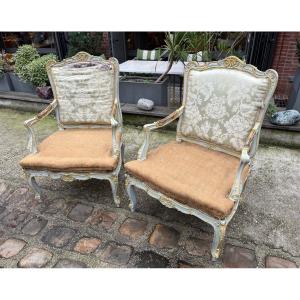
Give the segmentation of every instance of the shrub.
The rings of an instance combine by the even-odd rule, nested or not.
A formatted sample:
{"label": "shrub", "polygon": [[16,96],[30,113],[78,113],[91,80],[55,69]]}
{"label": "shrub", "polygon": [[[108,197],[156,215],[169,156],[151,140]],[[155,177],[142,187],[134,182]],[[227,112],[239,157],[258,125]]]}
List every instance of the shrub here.
{"label": "shrub", "polygon": [[25,69],[27,65],[35,59],[39,58],[39,55],[37,49],[30,45],[23,45],[18,48],[15,55],[15,71],[18,76],[23,80],[25,81],[29,81],[28,74]]}
{"label": "shrub", "polygon": [[34,86],[44,86],[49,85],[49,79],[47,74],[46,67],[47,63],[52,60],[57,60],[56,56],[53,54],[47,54],[31,61],[25,68],[25,70],[27,81],[31,82]]}
{"label": "shrub", "polygon": [[72,56],[79,52],[80,51],[84,51],[90,53],[88,54],[97,55],[101,55],[101,54],[102,32],[72,32],[68,33],[68,56]]}

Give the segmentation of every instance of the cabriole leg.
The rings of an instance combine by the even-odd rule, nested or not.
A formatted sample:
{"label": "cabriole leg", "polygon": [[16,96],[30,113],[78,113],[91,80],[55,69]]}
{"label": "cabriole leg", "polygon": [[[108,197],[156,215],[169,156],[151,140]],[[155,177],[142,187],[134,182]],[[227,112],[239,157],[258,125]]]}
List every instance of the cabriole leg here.
{"label": "cabriole leg", "polygon": [[35,193],[35,199],[40,200],[41,198],[41,190],[36,181],[35,177],[30,175],[28,175],[28,180],[29,184]]}
{"label": "cabriole leg", "polygon": [[223,250],[225,234],[227,225],[222,223],[217,223],[219,224],[213,225],[214,231],[214,236],[212,244],[211,252],[213,261],[217,260],[220,256]]}
{"label": "cabriole leg", "polygon": [[133,212],[135,211],[137,203],[136,194],[135,188],[133,184],[127,183],[126,186],[127,191],[130,202],[129,205],[130,210]]}
{"label": "cabriole leg", "polygon": [[118,176],[116,175],[114,176],[113,176],[108,179],[111,185],[112,192],[114,201],[117,207],[121,206],[120,205],[120,199],[117,193],[118,191]]}

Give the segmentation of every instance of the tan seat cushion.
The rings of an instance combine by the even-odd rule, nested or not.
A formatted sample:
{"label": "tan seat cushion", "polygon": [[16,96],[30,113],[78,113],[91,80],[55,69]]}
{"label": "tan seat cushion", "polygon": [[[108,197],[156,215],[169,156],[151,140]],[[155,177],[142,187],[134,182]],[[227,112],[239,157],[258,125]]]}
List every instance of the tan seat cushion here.
{"label": "tan seat cushion", "polygon": [[[29,155],[20,161],[20,165],[25,169],[33,169],[59,171],[109,171],[114,170],[118,162],[118,158],[112,157],[112,130],[109,128],[105,128],[101,129],[69,129],[61,131],[58,131],[46,138],[38,147],[38,153]],[[122,135],[118,134],[118,139],[119,141]]]}
{"label": "tan seat cushion", "polygon": [[137,160],[126,163],[125,168],[128,173],[141,180],[148,183],[152,188],[159,191],[176,200],[193,208],[202,210],[215,217],[222,218],[228,215],[231,211],[234,205],[233,201],[227,198],[232,186],[239,164],[239,159],[230,155],[207,149],[201,146],[195,144],[184,142],[179,143],[175,142],[162,145],[148,153],[146,160],[142,161]]}

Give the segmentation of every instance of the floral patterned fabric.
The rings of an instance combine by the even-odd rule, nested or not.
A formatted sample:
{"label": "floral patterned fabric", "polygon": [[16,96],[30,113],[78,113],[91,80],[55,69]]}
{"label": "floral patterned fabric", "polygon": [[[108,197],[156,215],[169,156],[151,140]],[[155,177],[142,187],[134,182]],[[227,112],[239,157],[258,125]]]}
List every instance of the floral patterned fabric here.
{"label": "floral patterned fabric", "polygon": [[226,69],[212,69],[203,71],[191,70],[186,81],[187,88],[184,112],[182,116],[181,126],[180,130],[182,135],[195,139],[198,139],[223,146],[237,151],[241,151],[246,141],[249,134],[255,123],[259,113],[265,105],[269,83],[267,78],[258,78],[244,72],[238,70]]}
{"label": "floral patterned fabric", "polygon": [[58,101],[58,106],[60,118],[60,122],[63,124],[110,124],[111,115],[114,98],[114,72],[111,66],[96,62],[90,63],[76,63],[52,68],[52,77],[54,82],[51,82],[55,96]]}

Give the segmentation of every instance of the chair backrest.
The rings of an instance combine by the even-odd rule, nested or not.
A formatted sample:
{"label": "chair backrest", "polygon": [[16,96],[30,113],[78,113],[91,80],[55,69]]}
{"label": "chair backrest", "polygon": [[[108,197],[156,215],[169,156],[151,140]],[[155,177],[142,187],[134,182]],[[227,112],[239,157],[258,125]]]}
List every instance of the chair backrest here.
{"label": "chair backrest", "polygon": [[91,55],[85,52],[80,52],[75,55],[60,62],[49,62],[47,66],[47,70],[49,78],[53,91],[54,97],[58,100],[57,115],[59,124],[63,127],[73,126],[110,125],[114,102],[117,102],[118,117],[121,118],[119,99],[119,68],[118,61],[113,58],[106,60],[101,57]]}
{"label": "chair backrest", "polygon": [[232,155],[239,156],[243,147],[246,143],[248,137],[256,122],[262,122],[270,100],[275,90],[277,84],[278,76],[276,71],[270,69],[265,72],[261,72],[257,68],[242,61],[236,57],[232,56],[219,61],[202,64],[195,62],[189,63],[186,68],[184,82],[184,91],[183,100],[184,110],[178,123],[177,132],[177,138],[183,140],[198,143],[210,148],[225,152]]}

